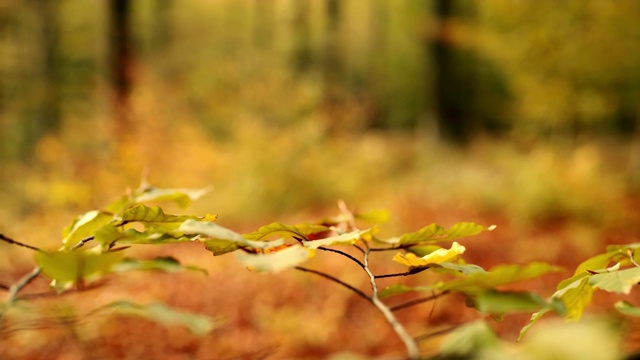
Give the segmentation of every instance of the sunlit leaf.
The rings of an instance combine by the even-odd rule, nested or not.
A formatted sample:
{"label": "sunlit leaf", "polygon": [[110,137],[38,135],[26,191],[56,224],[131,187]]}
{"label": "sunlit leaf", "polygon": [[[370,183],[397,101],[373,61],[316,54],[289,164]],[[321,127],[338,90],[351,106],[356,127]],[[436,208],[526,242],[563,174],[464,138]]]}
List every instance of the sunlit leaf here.
{"label": "sunlit leaf", "polygon": [[566,320],[579,320],[581,317],[587,305],[591,302],[593,291],[593,287],[590,285],[589,276],[581,277],[565,286],[552,295],[552,299],[558,299],[562,301],[566,309],[564,316]]}
{"label": "sunlit leaf", "polygon": [[499,291],[492,289],[480,292],[468,294],[468,304],[483,313],[497,315],[501,316],[505,314],[517,312],[530,312],[537,311],[547,305],[546,301],[535,294],[527,292]]}
{"label": "sunlit leaf", "polygon": [[95,211],[90,211],[79,217],[67,227],[63,231],[63,237],[62,244],[65,249],[69,249],[75,244],[88,237],[93,235],[95,231],[96,231],[113,220],[113,215],[105,212],[94,210]]}
{"label": "sunlit leaf", "polygon": [[221,255],[228,252],[234,251],[241,247],[253,248],[257,249],[264,250],[281,246],[284,242],[280,240],[267,242],[261,241],[247,240],[241,235],[231,230],[211,222],[191,220],[186,220],[175,232],[185,234],[199,234],[206,237],[202,240],[208,250],[212,251],[214,255]]}
{"label": "sunlit leaf", "polygon": [[367,229],[365,230],[359,230],[339,235],[312,241],[304,241],[302,242],[304,246],[309,248],[316,249],[321,246],[344,245],[350,245],[354,244],[359,241],[362,236],[371,232],[371,229]]}
{"label": "sunlit leaf", "polygon": [[296,236],[301,238],[306,239],[305,235],[298,227],[289,225],[282,224],[282,223],[276,222],[260,227],[257,231],[243,235],[245,239],[256,240],[262,240],[268,237],[274,236],[287,237]]}
{"label": "sunlit leaf", "polygon": [[38,264],[44,274],[57,281],[62,282],[72,282],[94,275],[100,275],[110,272],[113,265],[121,260],[124,254],[120,252],[97,254],[75,251],[65,252],[67,251],[60,251],[58,252],[37,252],[35,256]]}
{"label": "sunlit leaf", "polygon": [[168,257],[159,257],[147,260],[142,260],[126,258],[116,264],[112,268],[112,272],[123,272],[144,270],[151,271],[161,271],[169,273],[172,273],[184,271],[197,271],[207,273],[205,269],[194,266],[183,265],[175,258],[167,256]]}
{"label": "sunlit leaf", "polygon": [[209,221],[215,220],[216,216],[212,215],[207,215],[206,218],[186,215],[177,215],[165,214],[161,208],[157,206],[152,206],[138,205],[125,211],[122,215],[122,221],[127,222],[142,222],[149,231],[164,232],[172,230],[178,227],[183,222],[190,219],[194,220]]}
{"label": "sunlit leaf", "polygon": [[418,257],[412,253],[402,254],[404,253],[398,253],[394,256],[393,260],[404,265],[411,267],[425,267],[431,264],[439,264],[449,260],[465,252],[465,247],[454,241],[450,249],[441,248],[423,257]]}
{"label": "sunlit leaf", "polygon": [[193,241],[193,237],[185,236],[179,233],[175,234],[156,232],[141,232],[134,229],[128,229],[124,230],[120,227],[114,226],[112,223],[104,226],[95,233],[95,240],[104,246],[104,248],[109,248],[115,244],[124,245],[162,244],[167,244]]}
{"label": "sunlit leaf", "polygon": [[383,242],[391,244],[401,244],[403,245],[432,243],[442,241],[449,241],[465,237],[476,235],[485,230],[492,230],[496,227],[494,226],[487,227],[470,222],[460,222],[445,230],[442,226],[435,224],[428,225],[415,232],[405,234],[397,238],[382,240]]}
{"label": "sunlit leaf", "polygon": [[640,317],[640,308],[634,306],[628,302],[624,301],[619,301],[614,304],[614,308],[621,313],[625,315],[637,317]]}
{"label": "sunlit leaf", "polygon": [[620,255],[620,251],[614,251],[601,254],[597,255],[588,259],[584,261],[577,267],[575,271],[575,275],[589,271],[594,271],[606,268],[611,261],[616,257]]}
{"label": "sunlit leaf", "polygon": [[189,205],[190,202],[198,199],[209,192],[210,188],[198,189],[183,189],[179,188],[173,189],[163,189],[152,187],[147,187],[138,194],[135,195],[134,200],[136,203],[165,201],[172,201],[184,208]]}
{"label": "sunlit leaf", "polygon": [[[465,275],[469,275],[478,272],[486,272],[486,270],[481,267],[477,265],[471,264],[459,264],[448,262],[442,262],[439,266],[444,269],[459,272]],[[434,267],[434,269],[438,270],[438,267]]]}
{"label": "sunlit leaf", "polygon": [[640,281],[640,268],[636,267],[627,269],[607,272],[605,272],[591,276],[589,280],[590,285],[596,288],[611,292],[629,294],[632,287]]}
{"label": "sunlit leaf", "polygon": [[196,314],[175,309],[161,303],[154,303],[143,305],[135,303],[131,301],[121,300],[106,305],[94,310],[93,314],[106,312],[141,317],[158,323],[167,326],[181,326],[186,328],[193,334],[199,336],[204,336],[222,324],[221,320],[216,320],[204,315]]}
{"label": "sunlit leaf", "polygon": [[266,254],[249,254],[242,252],[237,252],[237,257],[242,264],[251,270],[259,272],[276,272],[297,266],[311,258],[315,254],[315,250],[304,247],[302,246],[294,245],[282,250]]}

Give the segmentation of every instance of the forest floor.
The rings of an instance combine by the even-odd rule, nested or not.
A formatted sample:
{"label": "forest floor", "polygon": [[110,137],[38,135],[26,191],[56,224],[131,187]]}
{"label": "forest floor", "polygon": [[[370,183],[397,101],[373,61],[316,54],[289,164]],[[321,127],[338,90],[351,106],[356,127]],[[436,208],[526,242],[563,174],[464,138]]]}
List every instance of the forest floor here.
{"label": "forest floor", "polygon": [[[35,303],[76,314],[85,314],[93,308],[117,299],[125,298],[144,303],[161,301],[181,309],[223,319],[222,325],[205,337],[196,337],[181,327],[163,326],[143,319],[119,316],[93,317],[66,322],[46,322],[27,324],[19,331],[0,337],[0,359],[324,359],[341,354],[358,354],[365,358],[402,358],[404,347],[374,307],[347,289],[314,275],[290,270],[273,274],[255,273],[242,268],[232,255],[213,258],[199,244],[179,244],[166,247],[150,248],[136,253],[143,257],[172,255],[185,264],[194,264],[206,269],[209,275],[193,272],[171,274],[157,273],[139,273],[110,277],[99,287],[79,293],[36,299]],[[446,209],[432,208],[407,201],[395,205],[398,226],[410,231],[434,222],[447,226],[458,221],[473,221],[485,225],[496,224],[496,230],[460,241],[467,248],[466,259],[487,269],[498,264],[543,261],[563,266],[566,270],[562,273],[548,275],[514,286],[548,297],[553,293],[558,282],[570,276],[581,261],[604,250],[606,245],[640,242],[640,200],[631,199],[620,208],[627,214],[617,223],[594,229],[568,218],[523,226],[509,220],[508,214],[479,212],[472,209]],[[499,323],[467,307],[463,296],[449,295],[434,301],[398,311],[397,316],[414,336],[452,329],[461,324],[484,318],[505,341],[515,342],[520,328],[528,322],[530,314],[511,315]],[[369,290],[368,280],[362,270],[344,258],[321,252],[305,266],[330,273],[365,291]],[[621,297],[597,292],[588,310],[590,314],[613,314],[612,303],[621,298],[632,301],[640,294],[636,288],[630,295]],[[627,319],[624,335],[625,352],[640,351],[640,322]],[[390,272],[398,269],[388,258],[394,254],[383,254],[372,258],[374,272]],[[420,345],[424,354],[436,354],[442,335],[427,337]],[[37,293],[47,290],[46,280],[38,279],[25,293]],[[27,260],[5,277],[17,278],[30,270]],[[409,285],[429,281],[429,274],[420,274],[406,280]],[[388,301],[392,304],[420,296],[415,294],[406,294]]]}

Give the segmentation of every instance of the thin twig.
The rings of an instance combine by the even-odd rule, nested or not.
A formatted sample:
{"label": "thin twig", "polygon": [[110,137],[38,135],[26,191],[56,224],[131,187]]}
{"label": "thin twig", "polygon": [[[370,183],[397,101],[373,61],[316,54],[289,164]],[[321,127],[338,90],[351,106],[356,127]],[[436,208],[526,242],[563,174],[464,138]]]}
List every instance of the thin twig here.
{"label": "thin twig", "polygon": [[356,263],[362,268],[364,269],[364,264],[359,260],[353,256],[345,252],[339,250],[323,247],[318,247],[319,251],[320,250],[337,253],[348,258]]}
{"label": "thin twig", "polygon": [[418,246],[415,244],[403,244],[401,245],[388,247],[380,248],[371,248],[370,251],[372,252],[387,251],[400,250],[409,248],[414,246]]}
{"label": "thin twig", "polygon": [[364,269],[370,279],[372,290],[371,302],[384,315],[387,322],[391,325],[393,329],[404,344],[406,348],[407,354],[411,360],[416,360],[420,358],[419,349],[415,340],[410,336],[406,330],[393,314],[390,308],[385,305],[378,297],[378,290],[375,277],[369,269],[369,248],[364,254]]}
{"label": "thin twig", "polygon": [[421,267],[419,268],[413,268],[407,272],[399,273],[388,274],[376,275],[375,276],[376,279],[393,277],[406,276],[407,276],[419,273],[428,269],[430,268],[428,267]]}
{"label": "thin twig", "polygon": [[457,329],[461,325],[456,325],[447,328],[418,336],[415,339],[416,342],[421,342],[429,338],[440,335],[445,334]]}
{"label": "thin twig", "polygon": [[390,308],[391,311],[396,311],[419,304],[430,301],[435,300],[443,296],[448,294],[449,292],[445,291],[444,292],[426,297],[416,299],[399,304]]}
{"label": "thin twig", "polygon": [[86,243],[95,239],[95,236],[91,235],[93,236],[89,236],[81,240],[72,247],[71,250],[75,250],[85,245]]}
{"label": "thin twig", "polygon": [[341,280],[323,272],[319,271],[298,266],[295,267],[295,269],[300,271],[312,273],[337,283],[343,286],[356,293],[356,294],[370,302],[371,302],[372,298],[360,290],[346,283]]}
{"label": "thin twig", "polygon": [[30,283],[39,275],[41,271],[40,267],[35,267],[30,273],[26,275],[22,278],[16,283],[12,285],[9,290],[9,296],[6,303],[5,309],[0,316],[0,323],[3,321],[7,311],[13,304],[16,300],[19,292]]}
{"label": "thin twig", "polygon": [[41,251],[42,250],[34,246],[19,242],[4,235],[5,234],[0,234],[0,240],[4,241],[10,244],[16,245],[27,248],[33,250],[37,251]]}

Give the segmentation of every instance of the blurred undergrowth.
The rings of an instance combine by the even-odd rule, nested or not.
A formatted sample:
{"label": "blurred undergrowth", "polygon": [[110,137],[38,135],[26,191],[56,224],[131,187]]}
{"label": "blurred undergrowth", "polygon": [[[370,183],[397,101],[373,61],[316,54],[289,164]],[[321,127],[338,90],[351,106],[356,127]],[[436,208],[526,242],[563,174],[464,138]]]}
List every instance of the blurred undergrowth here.
{"label": "blurred undergrowth", "polygon": [[106,203],[123,188],[137,186],[144,172],[148,171],[150,181],[161,186],[213,187],[211,194],[194,205],[193,213],[218,213],[222,223],[245,224],[307,212],[322,211],[341,199],[358,207],[398,207],[415,206],[506,215],[508,220],[530,225],[568,219],[599,226],[626,220],[624,208],[633,194],[633,175],[626,166],[632,153],[627,145],[600,140],[584,141],[577,145],[535,144],[486,138],[477,140],[466,150],[435,142],[418,133],[370,131],[359,132],[329,126],[320,113],[311,113],[305,121],[276,124],[252,112],[241,113],[215,129],[206,128],[194,117],[174,103],[160,100],[149,90],[140,88],[134,98],[135,124],[119,143],[110,139],[108,119],[69,120],[59,132],[47,135],[38,142],[32,160],[24,163],[16,162],[6,165],[0,195],[3,205],[0,216],[4,231],[25,235],[30,241],[57,240],[59,228],[79,212]]}

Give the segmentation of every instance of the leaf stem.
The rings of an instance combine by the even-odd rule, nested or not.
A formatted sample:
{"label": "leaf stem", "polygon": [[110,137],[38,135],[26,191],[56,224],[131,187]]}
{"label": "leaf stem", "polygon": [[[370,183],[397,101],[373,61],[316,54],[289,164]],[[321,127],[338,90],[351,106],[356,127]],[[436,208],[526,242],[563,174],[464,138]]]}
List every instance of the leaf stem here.
{"label": "leaf stem", "polygon": [[420,358],[419,349],[416,342],[408,333],[404,327],[393,314],[392,310],[383,303],[379,298],[377,285],[375,276],[372,273],[369,267],[369,255],[370,249],[367,249],[364,253],[364,269],[368,276],[369,276],[372,289],[371,303],[385,316],[385,318],[390,325],[404,344],[406,348],[407,354],[411,360],[416,360]]}
{"label": "leaf stem", "polygon": [[348,284],[337,278],[323,272],[319,271],[298,266],[294,267],[294,269],[304,272],[307,272],[315,274],[339,284],[356,293],[356,294],[370,302],[372,302],[371,297],[365,294],[365,293],[351,285]]}

